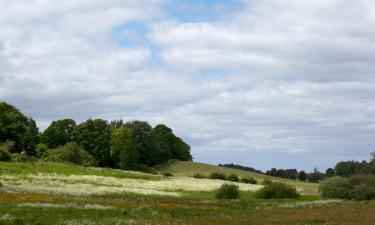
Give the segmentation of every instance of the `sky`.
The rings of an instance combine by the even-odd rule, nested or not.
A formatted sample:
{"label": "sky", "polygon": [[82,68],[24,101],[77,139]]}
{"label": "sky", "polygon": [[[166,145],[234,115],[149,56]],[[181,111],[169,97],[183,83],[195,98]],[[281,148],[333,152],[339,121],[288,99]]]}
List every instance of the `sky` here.
{"label": "sky", "polygon": [[42,131],[53,121],[64,118],[72,118],[78,122],[91,118],[134,120],[147,120],[154,126],[161,123],[166,124],[189,144],[195,161],[210,163],[234,163],[265,170],[273,167],[312,170],[316,167],[322,171],[342,160],[368,160],[375,149],[375,28],[375,2],[371,0],[317,0],[311,1],[289,0],[201,0],[70,0],[64,1],[42,0],[0,0],[0,99],[16,106],[25,114],[34,118]]}

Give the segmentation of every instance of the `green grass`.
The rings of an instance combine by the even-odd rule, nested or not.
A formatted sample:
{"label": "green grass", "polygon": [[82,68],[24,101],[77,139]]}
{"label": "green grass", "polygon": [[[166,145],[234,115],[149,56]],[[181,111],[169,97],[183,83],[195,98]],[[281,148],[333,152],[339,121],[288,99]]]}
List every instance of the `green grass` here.
{"label": "green grass", "polygon": [[[372,225],[375,220],[375,201],[354,202],[350,201],[334,202],[325,202],[317,195],[302,196],[298,199],[274,199],[268,200],[256,198],[253,192],[241,191],[239,199],[233,200],[216,200],[214,191],[182,191],[181,197],[148,195],[125,193],[85,196],[76,196],[47,193],[17,193],[4,191],[5,186],[0,186],[0,225],[38,225],[59,224],[82,225],[136,224],[169,225],[173,224],[184,225],[208,225],[212,224],[229,225],[241,225],[245,224],[254,225],[337,225],[345,224],[350,225]],[[56,163],[8,163],[0,162],[0,181],[3,174],[13,174],[22,176],[30,173],[34,174],[43,173],[57,173],[65,175],[89,175],[110,176],[118,178],[145,179],[168,179],[160,176],[107,169],[87,168]],[[266,176],[251,173],[255,179],[264,179]],[[228,169],[227,173],[233,173],[233,169]],[[247,172],[245,176],[251,176]],[[182,176],[176,172],[175,175]],[[46,187],[50,184],[46,182]]]}
{"label": "green grass", "polygon": [[61,163],[41,162],[27,162],[23,163],[7,162],[0,162],[0,174],[26,174],[49,173],[53,173],[67,175],[93,175],[110,177],[121,178],[139,179],[146,180],[160,180],[164,178],[161,176],[148,174],[144,173],[125,171],[116,169],[104,168],[96,168],[84,167],[71,164],[71,165]]}
{"label": "green grass", "polygon": [[207,176],[212,173],[215,172],[223,173],[227,175],[234,174],[240,177],[252,177],[256,179],[260,184],[264,179],[268,179],[273,181],[284,182],[289,184],[300,189],[303,189],[301,193],[308,194],[318,194],[318,184],[298,181],[294,180],[274,177],[252,172],[237,169],[222,167],[217,166],[208,164],[194,162],[173,160],[165,164],[158,167],[157,171],[161,173],[170,173],[176,176],[181,176],[185,177],[188,176],[192,176],[198,173],[203,174]]}

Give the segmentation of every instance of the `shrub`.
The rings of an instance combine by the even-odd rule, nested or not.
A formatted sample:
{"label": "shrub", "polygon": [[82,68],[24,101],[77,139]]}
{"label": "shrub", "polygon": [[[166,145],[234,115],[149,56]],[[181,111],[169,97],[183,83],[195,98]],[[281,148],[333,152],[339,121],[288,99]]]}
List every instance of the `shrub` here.
{"label": "shrub", "polygon": [[222,184],[219,189],[217,189],[215,196],[216,198],[221,199],[237,199],[239,196],[239,188],[237,185],[231,184]]}
{"label": "shrub", "polygon": [[170,173],[166,172],[168,173],[162,173],[162,175],[168,177],[172,177],[173,175],[174,174]]}
{"label": "shrub", "polygon": [[239,182],[239,179],[237,175],[236,174],[232,174],[228,176],[227,179],[227,180],[235,182]]}
{"label": "shrub", "polygon": [[0,148],[0,161],[10,161],[11,157],[11,155],[5,148],[1,147]]}
{"label": "shrub", "polygon": [[200,173],[197,173],[193,174],[193,177],[195,178],[204,179],[202,178],[207,178],[207,176],[203,174]]}
{"label": "shrub", "polygon": [[375,199],[375,187],[372,187],[363,183],[360,184],[353,187],[355,188],[353,189],[349,192],[349,198],[355,200],[360,200],[358,201],[364,200],[368,200]]}
{"label": "shrub", "polygon": [[222,173],[214,172],[215,173],[211,173],[209,176],[210,179],[216,179],[225,180],[227,179],[226,175]]}
{"label": "shrub", "polygon": [[322,197],[327,198],[345,198],[343,199],[349,198],[349,193],[351,188],[351,184],[347,178],[337,177],[333,177],[323,181],[320,185],[319,190],[322,196]]}
{"label": "shrub", "polygon": [[239,181],[242,183],[251,184],[257,184],[257,180],[251,177],[247,177],[249,178],[243,178]]}
{"label": "shrub", "polygon": [[92,156],[80,147],[77,143],[73,142],[72,142],[57,148],[48,152],[48,154],[46,158],[47,161],[58,162],[68,162],[84,166],[95,166],[97,165],[96,161],[93,156]]}
{"label": "shrub", "polygon": [[272,181],[268,179],[264,179],[261,184],[264,185],[268,185],[272,183]]}
{"label": "shrub", "polygon": [[320,187],[320,191],[323,197],[328,198],[339,198],[343,199],[364,200],[368,200],[375,199],[375,175],[356,175],[348,178],[338,177],[333,177],[326,180],[321,183]]}
{"label": "shrub", "polygon": [[14,162],[34,162],[38,160],[35,157],[31,156],[30,156],[24,151],[20,152],[22,153],[15,153],[11,154],[11,161]]}
{"label": "shrub", "polygon": [[139,164],[137,167],[139,171],[146,173],[155,174],[157,174],[156,170],[154,168],[146,166],[147,165]]}
{"label": "shrub", "polygon": [[277,199],[288,198],[297,198],[300,196],[297,192],[296,188],[293,187],[287,184],[278,182],[273,182],[264,186],[262,189],[258,190],[255,194],[256,197],[265,199],[269,199],[273,198]]}
{"label": "shrub", "polygon": [[48,149],[47,145],[40,143],[36,145],[35,152],[37,153],[34,155],[38,158],[44,158],[47,154]]}

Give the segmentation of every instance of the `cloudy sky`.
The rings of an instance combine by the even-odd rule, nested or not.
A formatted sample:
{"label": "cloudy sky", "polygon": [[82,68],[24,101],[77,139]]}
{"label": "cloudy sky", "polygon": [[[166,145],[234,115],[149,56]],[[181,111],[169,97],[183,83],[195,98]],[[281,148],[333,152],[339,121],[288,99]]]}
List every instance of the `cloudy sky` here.
{"label": "cloudy sky", "polygon": [[187,1],[167,0],[0,0],[0,100],[9,102],[36,119],[41,130],[45,129],[51,121],[63,118],[74,118],[78,123],[88,118],[120,119],[129,120],[137,119],[149,121],[153,125],[164,123],[191,145],[195,161],[214,163],[236,163],[264,170],[273,167],[311,170],[315,167],[324,170],[342,160],[366,160],[375,148],[375,32],[375,2],[371,0],[354,1],[348,0],[317,0],[311,1],[289,0],[217,0],[191,0]]}

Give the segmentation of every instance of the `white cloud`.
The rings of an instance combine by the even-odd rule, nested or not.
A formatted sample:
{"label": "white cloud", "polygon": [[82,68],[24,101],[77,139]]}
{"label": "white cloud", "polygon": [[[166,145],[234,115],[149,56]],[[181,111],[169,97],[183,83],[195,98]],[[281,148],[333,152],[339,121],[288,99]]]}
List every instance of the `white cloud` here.
{"label": "white cloud", "polygon": [[[375,69],[372,63],[375,59],[375,33],[371,30],[375,22],[373,14],[375,6],[371,1],[354,2],[343,0],[315,1],[311,2],[291,0],[242,1],[243,7],[226,15],[214,21],[182,22],[168,15],[163,7],[164,1],[55,1],[40,0],[26,1],[4,1],[0,1],[0,98],[10,102],[37,119],[39,125],[45,128],[51,120],[68,117],[81,121],[90,117],[134,119],[148,120],[153,124],[166,123],[191,144],[195,158],[202,161],[218,163],[236,162],[264,169],[271,167],[295,167],[310,169],[316,166],[324,168],[344,159],[366,159],[375,144],[373,136],[375,132]],[[145,26],[146,40],[129,45],[138,34],[123,35],[131,21]],[[113,32],[119,27],[124,27],[120,42]]]}

